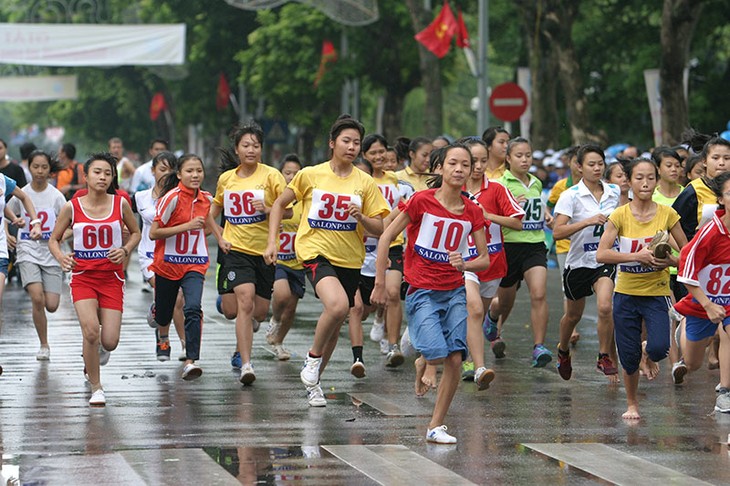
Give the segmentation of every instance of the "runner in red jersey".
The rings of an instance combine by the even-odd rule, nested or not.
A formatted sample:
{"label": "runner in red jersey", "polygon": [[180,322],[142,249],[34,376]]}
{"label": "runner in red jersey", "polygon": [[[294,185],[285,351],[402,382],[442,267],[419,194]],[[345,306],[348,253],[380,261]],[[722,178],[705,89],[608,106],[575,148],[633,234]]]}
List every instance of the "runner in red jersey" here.
{"label": "runner in red jersey", "polygon": [[[84,165],[87,180],[88,194],[68,202],[60,212],[49,242],[49,249],[64,271],[73,271],[70,284],[72,297],[83,335],[83,355],[87,377],[90,383],[92,394],[89,404],[93,406],[104,406],[106,402],[100,379],[100,362],[106,364],[108,353],[116,348],[119,342],[124,291],[123,261],[140,240],[140,231],[130,205],[121,197],[115,194],[116,178],[116,159],[109,153],[93,154]],[[64,254],[59,245],[64,233],[69,227],[73,227],[74,241],[74,253]],[[131,234],[126,244],[122,245],[122,228],[125,224]]]}

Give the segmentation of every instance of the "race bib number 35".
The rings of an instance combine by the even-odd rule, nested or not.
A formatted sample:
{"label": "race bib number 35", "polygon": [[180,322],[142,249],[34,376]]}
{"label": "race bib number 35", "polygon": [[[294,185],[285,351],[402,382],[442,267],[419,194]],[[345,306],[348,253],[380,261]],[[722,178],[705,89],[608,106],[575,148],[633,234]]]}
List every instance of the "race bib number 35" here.
{"label": "race bib number 35", "polygon": [[360,196],[349,194],[336,194],[323,191],[318,189],[314,189],[312,195],[312,202],[308,216],[308,222],[310,227],[335,231],[355,231],[357,226],[357,220],[349,214],[348,207],[352,204],[362,207],[362,200]]}
{"label": "race bib number 35", "polygon": [[258,223],[263,221],[267,218],[265,214],[254,209],[253,202],[255,200],[264,201],[264,190],[260,189],[255,190],[235,191],[224,191],[224,213],[227,222],[237,225],[242,225]]}
{"label": "race bib number 35", "polygon": [[204,264],[208,262],[207,246],[203,230],[195,230],[177,234],[165,240],[165,244],[164,261],[175,264]]}
{"label": "race bib number 35", "polygon": [[471,231],[471,226],[469,222],[435,216],[427,213],[423,216],[414,248],[417,254],[428,260],[437,262],[448,263],[449,259],[449,253],[456,252],[467,254],[467,237]]}

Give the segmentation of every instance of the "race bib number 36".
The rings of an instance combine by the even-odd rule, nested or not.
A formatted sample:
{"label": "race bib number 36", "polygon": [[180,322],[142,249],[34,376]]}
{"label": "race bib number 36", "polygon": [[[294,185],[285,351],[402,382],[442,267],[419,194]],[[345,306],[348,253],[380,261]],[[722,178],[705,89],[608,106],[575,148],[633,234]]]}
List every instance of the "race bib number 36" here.
{"label": "race bib number 36", "polygon": [[357,220],[349,214],[348,207],[352,204],[362,207],[362,200],[360,196],[349,194],[336,194],[323,191],[318,189],[314,189],[312,195],[312,204],[308,216],[308,222],[310,227],[335,231],[355,231],[357,226]]}
{"label": "race bib number 36", "polygon": [[165,240],[165,244],[164,261],[169,263],[178,264],[204,264],[208,262],[208,256],[206,242],[203,230],[195,230],[177,234]]}
{"label": "race bib number 36", "polygon": [[471,226],[469,222],[435,216],[427,213],[422,218],[418,236],[414,246],[416,253],[427,260],[444,263],[449,263],[449,253],[456,252],[467,254],[467,237],[471,231]]}
{"label": "race bib number 36", "polygon": [[253,202],[255,200],[264,201],[264,190],[260,189],[255,190],[235,191],[224,191],[224,213],[227,222],[237,225],[242,225],[258,223],[263,221],[267,218],[265,214],[254,209]]}

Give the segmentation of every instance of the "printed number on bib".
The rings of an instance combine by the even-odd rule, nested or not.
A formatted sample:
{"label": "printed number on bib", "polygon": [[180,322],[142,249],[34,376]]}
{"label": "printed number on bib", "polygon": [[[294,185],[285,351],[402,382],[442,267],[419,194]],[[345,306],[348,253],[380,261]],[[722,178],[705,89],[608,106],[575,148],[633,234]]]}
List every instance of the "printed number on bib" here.
{"label": "printed number on bib", "polygon": [[388,204],[392,210],[397,204],[400,198],[399,191],[395,185],[378,185],[379,188],[384,198]]}
{"label": "printed number on bib", "polygon": [[254,200],[264,201],[264,190],[259,189],[255,190],[235,191],[224,191],[224,212],[227,222],[238,225],[252,224],[264,221],[267,217],[264,213],[256,210],[253,205]]}
{"label": "printed number on bib", "polygon": [[277,259],[281,261],[288,261],[296,259],[295,246],[296,232],[283,232],[283,230],[280,234],[280,243],[278,252]]}
{"label": "printed number on bib", "polygon": [[527,231],[530,230],[542,230],[544,227],[542,200],[539,198],[532,198],[525,201],[524,206],[525,215],[522,221],[523,230]]}
{"label": "printed number on bib", "polygon": [[464,255],[468,251],[467,238],[471,231],[471,226],[469,222],[439,217],[426,213],[422,218],[418,236],[414,247],[417,254],[428,260],[445,263],[449,262],[449,253],[458,252]]}
{"label": "printed number on bib", "polygon": [[[619,252],[624,253],[635,253],[639,251],[651,242],[652,237],[642,238],[637,238],[619,237]],[[656,270],[653,268],[644,266],[638,262],[631,262],[629,263],[624,263],[619,265],[619,270],[623,272],[632,273],[650,273]]]}
{"label": "printed number on bib", "polygon": [[75,258],[84,260],[99,259],[106,258],[110,249],[122,246],[121,223],[116,222],[107,224],[78,223],[73,226],[74,242],[74,254]]}
{"label": "printed number on bib", "polygon": [[352,204],[362,207],[362,201],[360,196],[349,194],[336,194],[323,191],[318,189],[314,189],[312,195],[312,202],[308,216],[309,227],[337,231],[355,231],[357,226],[357,220],[349,214],[348,207]]}
{"label": "printed number on bib", "polygon": [[730,265],[724,264],[722,265],[711,265],[702,269],[698,275],[698,280],[703,286],[706,294],[712,302],[723,306],[730,305]]}
{"label": "printed number on bib", "polygon": [[205,238],[202,230],[187,231],[165,239],[165,244],[164,261],[175,264],[204,264],[208,262],[208,256]]}
{"label": "printed number on bib", "polygon": [[[41,231],[42,233],[41,240],[49,240],[53,229],[55,225],[56,217],[54,210],[44,209],[36,209],[37,216],[41,223]],[[18,239],[23,240],[30,240],[30,218],[26,213],[25,217],[26,225],[18,230]]]}
{"label": "printed number on bib", "polygon": [[[583,252],[590,252],[597,251],[600,239],[604,231],[604,225],[594,225],[592,232],[593,241],[588,241],[583,244]],[[588,239],[588,237],[585,238]]]}

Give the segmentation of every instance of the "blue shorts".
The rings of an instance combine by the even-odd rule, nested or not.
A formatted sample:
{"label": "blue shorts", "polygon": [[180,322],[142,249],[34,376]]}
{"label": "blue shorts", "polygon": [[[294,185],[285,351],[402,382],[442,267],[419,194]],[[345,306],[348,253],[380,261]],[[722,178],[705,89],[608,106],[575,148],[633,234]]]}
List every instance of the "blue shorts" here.
{"label": "blue shorts", "polygon": [[[710,320],[693,316],[686,316],[686,324],[685,326],[687,339],[694,342],[699,341],[714,336],[718,328],[718,324],[711,322]],[[730,316],[724,319],[722,324],[726,327],[726,326],[730,325]]]}
{"label": "blue shorts", "polygon": [[423,356],[428,361],[445,358],[455,352],[461,352],[462,360],[466,358],[467,352],[466,338],[467,320],[466,295],[465,286],[452,290],[444,291],[421,289],[410,287],[406,295],[405,304],[410,338],[413,345]]}
{"label": "blue shorts", "polygon": [[0,258],[0,273],[4,274],[6,276],[8,275],[8,271],[9,259],[7,258]]}
{"label": "blue shorts", "polygon": [[670,321],[668,311],[672,304],[668,296],[637,296],[624,294],[616,292],[613,297],[613,313],[615,337],[620,363],[627,374],[632,374],[638,370],[642,354],[642,320],[645,326],[647,335],[646,353],[652,361],[658,362],[667,356],[670,344]]}
{"label": "blue shorts", "polygon": [[276,264],[274,281],[285,279],[287,280],[292,294],[297,296],[299,299],[303,298],[305,291],[305,273],[303,269],[296,270],[281,264]]}

